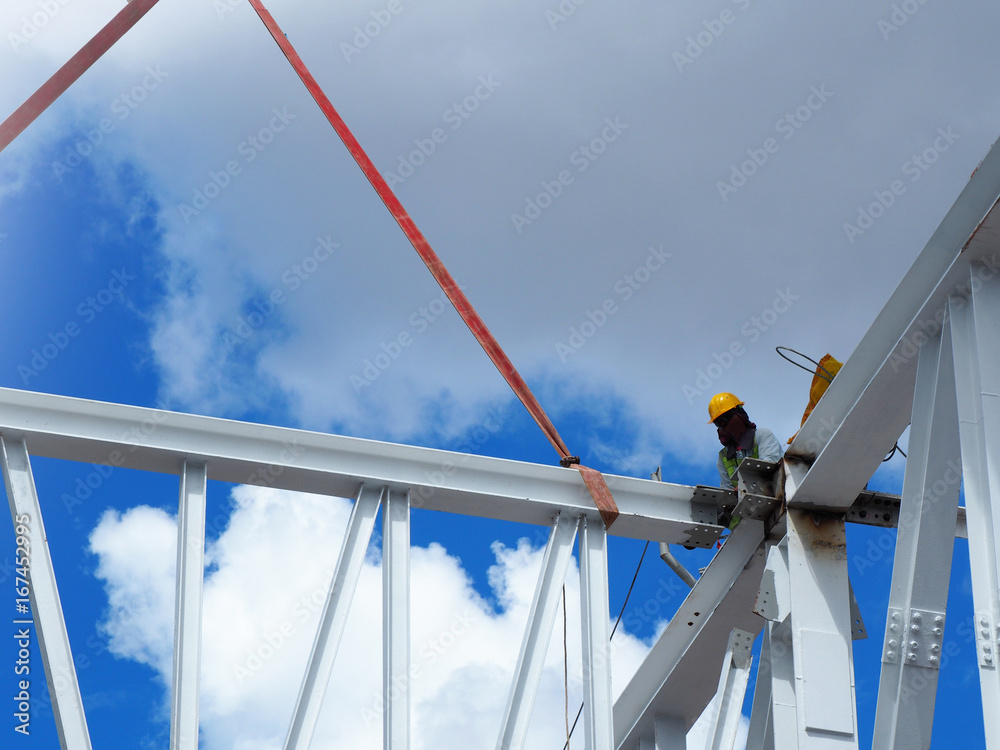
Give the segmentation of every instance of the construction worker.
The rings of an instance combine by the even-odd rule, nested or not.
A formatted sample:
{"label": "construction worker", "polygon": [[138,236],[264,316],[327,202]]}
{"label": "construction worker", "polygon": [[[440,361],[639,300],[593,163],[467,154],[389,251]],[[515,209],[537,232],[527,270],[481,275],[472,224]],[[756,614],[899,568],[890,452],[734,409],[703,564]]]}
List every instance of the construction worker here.
{"label": "construction worker", "polygon": [[743,408],[744,402],[730,392],[717,393],[710,401],[708,409],[710,418],[709,423],[716,426],[720,442],[724,446],[719,452],[717,463],[721,486],[726,487],[737,487],[737,480],[735,474],[739,462],[748,457],[770,462],[778,461],[782,455],[782,449],[777,439],[770,430],[758,427],[751,421]]}

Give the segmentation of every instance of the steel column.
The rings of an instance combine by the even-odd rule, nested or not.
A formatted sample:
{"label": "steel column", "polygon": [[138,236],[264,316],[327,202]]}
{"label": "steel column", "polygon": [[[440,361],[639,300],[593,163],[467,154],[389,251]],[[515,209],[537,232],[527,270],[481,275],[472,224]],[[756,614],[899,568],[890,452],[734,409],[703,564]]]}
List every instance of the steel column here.
{"label": "steel column", "polygon": [[742,706],[747,687],[752,660],[751,649],[755,635],[739,629],[733,629],[729,640],[727,653],[723,661],[716,698],[713,704],[714,716],[705,750],[733,750],[740,723]]}
{"label": "steel column", "polygon": [[792,639],[799,745],[803,748],[858,748],[849,588],[847,573],[845,522],[842,516],[818,515],[789,507],[787,527]]}
{"label": "steel column", "polygon": [[321,708],[358,581],[380,503],[385,490],[371,488],[362,484],[353,507],[340,556],[334,574],[296,705],[293,717],[285,743],[285,750],[308,750],[318,721]]}
{"label": "steel column", "polygon": [[978,659],[987,748],[1000,747],[1000,683],[997,662],[1000,657],[1000,603],[998,599],[998,555],[997,540],[1000,536],[1000,513],[995,509],[1000,502],[1000,279],[994,274],[984,279],[973,273],[970,278],[971,298],[950,298],[950,310],[958,401],[959,425],[967,518]]}
{"label": "steel column", "polygon": [[530,717],[541,676],[544,660],[560,602],[560,597],[577,532],[578,519],[568,514],[561,514],[555,519],[544,554],[534,597],[530,610],[520,653],[497,744],[497,750],[519,750],[523,747]]}
{"label": "steel column", "polygon": [[13,440],[0,435],[3,469],[10,509],[17,537],[27,537],[28,558],[24,567],[29,568],[29,593],[31,615],[14,621],[17,631],[29,632],[29,625],[34,624],[53,710],[57,732],[62,750],[90,750],[91,744],[74,662],[58,591],[56,579],[26,445],[23,440]]}
{"label": "steel column", "polygon": [[579,524],[579,542],[584,710],[584,724],[587,750],[613,750],[611,663],[607,555],[607,537],[603,521],[597,517],[581,516]]}
{"label": "steel column", "polygon": [[177,547],[176,578],[170,750],[197,750],[199,722],[199,683],[201,644],[207,481],[207,467],[203,464],[190,464],[185,460],[180,479],[180,493],[177,523]]}
{"label": "steel column", "polygon": [[930,747],[954,542],[954,519],[957,514],[961,477],[958,417],[950,332],[946,328],[942,335],[924,344],[919,352],[910,434],[894,559],[873,742],[873,747],[902,750]]}
{"label": "steel column", "polygon": [[383,591],[383,745],[386,750],[408,750],[410,719],[410,598],[409,593],[410,513],[408,492],[386,491],[383,509],[383,555],[382,559]]}

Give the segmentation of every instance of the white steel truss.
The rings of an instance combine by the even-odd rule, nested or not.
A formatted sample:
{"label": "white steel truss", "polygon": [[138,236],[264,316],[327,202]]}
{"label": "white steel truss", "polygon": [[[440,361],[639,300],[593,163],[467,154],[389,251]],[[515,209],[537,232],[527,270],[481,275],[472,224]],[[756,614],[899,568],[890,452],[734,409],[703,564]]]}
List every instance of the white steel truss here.
{"label": "white steel truss", "polygon": [[[858,504],[872,500],[864,485],[907,425],[912,425],[883,648],[874,747],[921,748],[930,743],[953,539],[966,528],[958,506],[959,480],[965,482],[978,660],[988,748],[1000,748],[1000,560],[998,556],[1000,479],[1000,148],[994,146],[777,466],[748,462],[740,467],[738,492],[608,476],[621,515],[608,531],[575,470],[0,388],[0,452],[13,523],[30,518],[31,602],[61,745],[66,749],[90,748],[90,739],[28,454],[178,475],[179,487],[171,749],[196,749],[207,479],[355,498],[354,507],[286,737],[287,750],[309,748],[377,514],[383,513],[383,609],[384,747],[409,748],[410,702],[405,686],[410,660],[409,520],[411,507],[546,525],[551,529],[497,744],[498,750],[521,749],[575,542],[580,560],[586,747],[591,750],[684,748],[687,731],[711,703],[715,717],[707,749],[731,748],[749,675],[748,643],[764,631],[748,739],[751,749],[858,748],[852,640],[865,635],[847,575],[845,521],[862,520]],[[728,526],[733,529],[616,702],[612,700],[608,622],[607,534],[699,547],[714,546]],[[922,690],[907,687],[919,677]]]}

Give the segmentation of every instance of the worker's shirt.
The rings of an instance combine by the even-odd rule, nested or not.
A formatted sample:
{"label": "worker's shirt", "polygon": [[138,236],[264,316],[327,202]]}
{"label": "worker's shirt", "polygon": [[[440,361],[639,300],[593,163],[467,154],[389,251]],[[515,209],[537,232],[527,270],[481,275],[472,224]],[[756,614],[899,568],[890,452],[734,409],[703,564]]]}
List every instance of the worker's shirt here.
{"label": "worker's shirt", "polygon": [[[737,450],[736,455],[737,463],[743,459],[752,455],[754,447],[757,451],[757,458],[762,461],[775,462],[779,460],[783,454],[781,446],[777,439],[771,431],[765,428],[756,428],[753,445],[746,450]],[[730,476],[723,461],[726,450],[724,447],[720,452],[717,461],[717,466],[720,477],[720,487],[736,487],[735,475]]]}

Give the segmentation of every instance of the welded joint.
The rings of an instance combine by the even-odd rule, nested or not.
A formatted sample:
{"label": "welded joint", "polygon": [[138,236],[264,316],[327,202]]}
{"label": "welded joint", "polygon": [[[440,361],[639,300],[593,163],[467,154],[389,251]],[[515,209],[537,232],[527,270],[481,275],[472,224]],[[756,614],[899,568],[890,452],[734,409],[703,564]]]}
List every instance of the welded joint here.
{"label": "welded joint", "polygon": [[978,660],[981,668],[996,669],[997,654],[1000,653],[1000,626],[994,624],[992,616],[988,613],[976,613],[974,627],[976,633]]}
{"label": "welded joint", "polygon": [[[940,669],[945,619],[945,612],[913,608],[908,611],[898,607],[890,607],[888,611],[883,659],[883,663],[908,665],[936,669]],[[990,660],[994,659],[991,647]]]}

